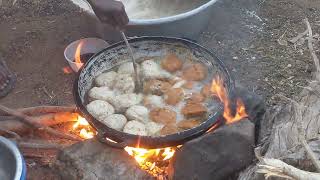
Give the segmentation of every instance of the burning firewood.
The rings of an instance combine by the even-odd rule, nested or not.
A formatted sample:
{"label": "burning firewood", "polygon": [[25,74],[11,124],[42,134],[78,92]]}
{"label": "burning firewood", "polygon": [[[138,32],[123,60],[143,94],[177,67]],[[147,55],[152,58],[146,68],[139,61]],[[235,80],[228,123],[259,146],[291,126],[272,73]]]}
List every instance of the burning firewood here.
{"label": "burning firewood", "polygon": [[18,146],[20,148],[38,149],[57,149],[57,150],[61,149],[65,147],[65,145],[58,144],[54,143],[50,143],[43,140],[36,140],[38,141],[33,140],[29,140],[13,139],[9,139],[15,142]]}
{"label": "burning firewood", "polygon": [[[64,112],[61,112],[57,113],[48,113],[43,115],[35,116],[32,117],[31,121],[35,123],[38,123],[44,126],[52,126],[63,123],[69,122],[73,122],[77,121],[77,113]],[[16,132],[23,132],[27,131],[30,127],[25,123],[19,121],[19,118],[12,116],[1,116],[0,119],[0,128]],[[3,134],[0,130],[0,135]]]}
{"label": "burning firewood", "polygon": [[63,133],[49,127],[45,126],[40,123],[39,123],[32,117],[28,116],[23,113],[19,111],[8,108],[2,105],[0,105],[0,110],[8,114],[16,117],[20,120],[26,124],[27,124],[36,129],[45,131],[46,132],[57,137],[63,138],[76,141],[82,140],[81,139],[73,135],[65,133]]}
{"label": "burning firewood", "polygon": [[31,115],[42,114],[50,113],[67,112],[76,112],[76,107],[74,106],[37,106],[35,107],[31,107],[18,109],[18,111],[19,111],[27,115]]}

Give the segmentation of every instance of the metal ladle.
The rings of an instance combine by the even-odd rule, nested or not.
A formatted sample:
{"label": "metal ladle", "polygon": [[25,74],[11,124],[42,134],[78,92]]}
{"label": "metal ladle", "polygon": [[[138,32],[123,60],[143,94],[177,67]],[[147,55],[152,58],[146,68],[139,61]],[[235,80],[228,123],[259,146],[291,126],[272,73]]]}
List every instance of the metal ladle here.
{"label": "metal ladle", "polygon": [[125,42],[129,53],[131,57],[131,60],[133,64],[134,69],[136,86],[135,87],[135,92],[138,93],[140,93],[138,92],[142,89],[142,85],[141,83],[139,74],[138,69],[138,65],[135,60],[133,52],[131,47],[124,32],[122,31],[120,31],[121,35]]}

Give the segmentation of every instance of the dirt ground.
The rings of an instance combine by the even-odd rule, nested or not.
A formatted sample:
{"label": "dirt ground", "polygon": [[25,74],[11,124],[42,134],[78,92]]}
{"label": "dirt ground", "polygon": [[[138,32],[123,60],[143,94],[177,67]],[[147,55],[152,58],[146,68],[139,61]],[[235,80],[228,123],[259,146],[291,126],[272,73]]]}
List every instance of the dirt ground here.
{"label": "dirt ground", "polygon": [[[310,54],[305,43],[295,46],[286,41],[306,30],[303,19],[308,18],[315,34],[320,32],[320,2],[315,0],[221,0],[216,3],[216,7],[213,12],[212,19],[208,27],[197,41],[212,50],[225,62],[235,78],[243,85],[263,96],[270,105],[277,102],[273,95],[281,93],[289,97],[295,97],[311,78],[311,73],[314,67]],[[16,88],[6,97],[0,100],[1,103],[14,108],[48,104],[52,105],[73,104],[72,89],[74,74],[65,75],[61,69],[67,65],[63,56],[63,50],[71,42],[80,38],[98,36],[95,29],[87,19],[87,15],[80,10],[70,2],[65,0],[19,0],[15,1],[0,0],[0,46],[0,57],[5,60],[18,77]],[[36,160],[28,160],[28,179],[59,179],[54,174],[48,163]],[[316,48],[320,43],[315,43]]]}

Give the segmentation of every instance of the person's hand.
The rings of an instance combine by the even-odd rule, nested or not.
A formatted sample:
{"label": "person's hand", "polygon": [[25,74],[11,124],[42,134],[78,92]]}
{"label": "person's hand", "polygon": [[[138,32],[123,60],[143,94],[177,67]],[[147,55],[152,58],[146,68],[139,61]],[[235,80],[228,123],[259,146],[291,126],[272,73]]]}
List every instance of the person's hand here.
{"label": "person's hand", "polygon": [[104,23],[108,24],[112,26],[116,29],[119,30],[123,30],[126,25],[128,24],[129,20],[127,14],[126,14],[124,6],[122,2],[117,0],[88,0],[92,8],[96,15],[102,23]]}

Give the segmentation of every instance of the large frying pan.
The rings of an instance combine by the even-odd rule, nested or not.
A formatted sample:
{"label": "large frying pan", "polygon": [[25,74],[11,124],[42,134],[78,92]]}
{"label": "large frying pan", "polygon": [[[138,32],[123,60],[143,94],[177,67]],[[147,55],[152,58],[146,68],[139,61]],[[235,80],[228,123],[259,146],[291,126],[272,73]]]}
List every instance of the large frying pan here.
{"label": "large frying pan", "polygon": [[[87,100],[86,95],[89,90],[93,86],[94,78],[101,73],[109,70],[120,65],[121,64],[130,61],[129,55],[124,42],[120,42],[110,46],[96,54],[82,67],[77,76],[74,86],[74,95],[77,106],[82,116],[87,119],[90,124],[97,130],[99,140],[112,146],[122,148],[126,146],[130,146],[134,147],[138,144],[144,148],[157,148],[180,145],[203,134],[220,120],[223,112],[223,105],[219,105],[209,113],[206,120],[198,126],[175,134],[157,137],[133,135],[118,131],[108,127],[90,115],[86,109]],[[191,58],[195,61],[200,62],[207,66],[211,76],[207,78],[211,79],[216,75],[221,76],[224,80],[224,85],[229,93],[234,87],[234,83],[231,78],[229,73],[222,61],[217,58],[214,54],[202,46],[188,40],[168,37],[141,37],[128,40],[135,54],[136,59],[156,57],[164,57],[169,51],[177,54],[183,58]],[[114,142],[107,140],[106,138],[113,140]]]}

